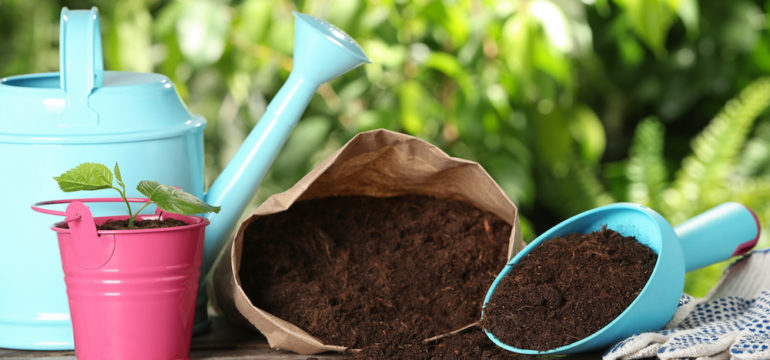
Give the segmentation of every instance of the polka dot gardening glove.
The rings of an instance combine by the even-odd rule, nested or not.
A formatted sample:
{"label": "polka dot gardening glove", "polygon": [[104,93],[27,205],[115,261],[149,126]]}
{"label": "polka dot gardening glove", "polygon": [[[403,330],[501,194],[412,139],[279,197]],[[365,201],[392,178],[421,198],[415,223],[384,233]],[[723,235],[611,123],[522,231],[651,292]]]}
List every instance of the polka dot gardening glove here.
{"label": "polka dot gardening glove", "polygon": [[692,359],[705,360],[730,359],[747,360],[770,359],[770,249],[754,252],[731,265],[725,272],[717,285],[702,299],[695,299],[684,293],[675,314],[662,331],[637,334],[616,344],[603,355],[604,360],[624,360],[656,357],[660,359]]}

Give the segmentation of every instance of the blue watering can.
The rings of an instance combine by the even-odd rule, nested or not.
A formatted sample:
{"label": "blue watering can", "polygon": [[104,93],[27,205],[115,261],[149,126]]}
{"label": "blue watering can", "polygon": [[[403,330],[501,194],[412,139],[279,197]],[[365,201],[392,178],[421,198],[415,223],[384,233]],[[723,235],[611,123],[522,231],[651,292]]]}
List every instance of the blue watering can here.
{"label": "blue watering can", "polygon": [[[169,79],[159,74],[104,71],[97,9],[71,11],[64,7],[60,22],[60,72],[7,77],[0,81],[0,162],[4,205],[0,207],[0,347],[36,350],[61,350],[74,348],[63,275],[56,242],[49,229],[51,218],[30,212],[29,205],[40,199],[59,198],[62,194],[51,178],[83,162],[120,163],[126,185],[149,179],[176,186],[205,199],[209,204],[222,206],[221,213],[208,216],[212,224],[207,228],[201,278],[209,271],[247,205],[253,197],[260,182],[315,92],[320,85],[364,63],[370,62],[356,42],[338,28],[318,18],[295,12],[294,66],[290,75],[242,146],[208,191],[204,192],[203,118],[189,113]],[[205,286],[199,291],[194,332],[199,333],[207,328]],[[123,213],[126,209],[93,207],[95,215]],[[105,193],[88,193],[84,197],[113,196]],[[127,196],[142,196],[135,190]]]}
{"label": "blue watering can", "polygon": [[570,354],[604,348],[635,333],[658,330],[666,324],[674,314],[683,290],[685,273],[747,252],[755,246],[759,238],[760,226],[756,215],[749,209],[741,204],[729,202],[713,208],[673,228],[660,214],[645,206],[629,203],[618,203],[590,210],[567,219],[539,236],[520,252],[504,267],[491,286],[483,303],[485,307],[501,280],[515,269],[518,262],[535,248],[548,239],[574,233],[584,234],[600,230],[605,226],[625,236],[632,236],[655,252],[658,257],[650,278],[637,297],[625,310],[606,326],[587,337],[557,348],[543,351],[530,349],[521,349],[502,342],[491,332],[485,329],[487,336],[497,345],[509,351],[525,354]]}

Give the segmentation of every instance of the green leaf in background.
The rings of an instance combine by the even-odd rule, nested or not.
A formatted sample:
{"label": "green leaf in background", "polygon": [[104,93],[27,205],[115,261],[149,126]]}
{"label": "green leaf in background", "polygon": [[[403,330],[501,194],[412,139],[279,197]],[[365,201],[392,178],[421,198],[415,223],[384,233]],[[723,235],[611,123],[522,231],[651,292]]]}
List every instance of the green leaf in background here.
{"label": "green leaf in background", "polygon": [[758,125],[755,131],[755,136],[746,145],[740,157],[740,161],[738,165],[738,170],[743,176],[750,177],[759,175],[766,176],[770,175],[770,122],[765,122]]}
{"label": "green leaf in background", "polygon": [[732,262],[732,260],[728,260],[719,263],[713,264],[709,266],[685,273],[685,284],[684,288],[686,293],[696,297],[704,297],[714,285],[717,279],[719,279],[728,265]]}
{"label": "green leaf in background", "polygon": [[638,40],[632,35],[625,36],[618,36],[617,42],[619,46],[620,53],[625,63],[628,63],[630,65],[637,65],[643,61],[644,57],[644,50],[643,46],[639,44]]}
{"label": "green leaf in background", "polygon": [[220,207],[208,205],[193,195],[186,192],[178,188],[161,184],[157,182],[145,180],[140,182],[137,187],[138,191],[146,196],[159,207],[163,211],[185,215],[191,215],[209,212],[219,212]]}
{"label": "green leaf in background", "polygon": [[700,18],[699,8],[697,0],[668,0],[672,8],[675,9],[677,14],[682,21],[687,31],[689,37],[694,38],[698,35],[699,29]]}
{"label": "green leaf in background", "polygon": [[661,197],[665,188],[668,175],[665,167],[664,148],[663,139],[665,130],[661,122],[656,117],[649,117],[642,120],[636,128],[625,172],[626,176],[629,181],[628,198],[631,202],[640,203],[658,210]]}
{"label": "green leaf in background", "polygon": [[270,30],[272,10],[274,4],[269,1],[261,0],[247,0],[238,6],[238,12],[242,20],[234,24],[235,28],[234,30],[246,37],[251,42],[257,43],[266,38],[267,34]]}
{"label": "green leaf in background", "polygon": [[589,164],[598,164],[601,158],[604,153],[606,144],[604,128],[600,120],[591,108],[584,105],[578,105],[572,109],[569,115],[570,119],[568,123],[570,133],[577,143],[579,147],[582,158]]}
{"label": "green leaf in background", "polygon": [[665,0],[616,0],[625,10],[633,30],[652,51],[659,57],[666,53],[665,42],[668,31],[675,19],[671,1]]}
{"label": "green leaf in background", "polygon": [[113,176],[109,168],[102,164],[94,163],[83,163],[59,176],[54,178],[62,191],[67,192],[86,190],[95,190],[112,188]]}
{"label": "green leaf in background", "polygon": [[502,58],[515,76],[523,81],[527,80],[532,77],[532,60],[531,58],[533,43],[537,41],[534,37],[530,29],[529,18],[526,13],[517,12],[507,19],[502,28],[502,36],[501,52]]}
{"label": "green leaf in background", "polygon": [[528,9],[530,20],[529,24],[533,27],[532,32],[536,40],[533,44],[533,61],[535,66],[550,75],[560,83],[567,86],[571,81],[570,61],[566,56],[576,48],[572,36],[573,30],[562,9],[554,3],[550,1],[538,0],[531,3]]}
{"label": "green leaf in background", "polygon": [[594,169],[583,163],[575,161],[573,157],[566,160],[559,171],[549,174],[541,171],[538,183],[538,195],[548,202],[559,205],[553,209],[562,219],[590,209],[609,204],[615,201],[605,189]]}
{"label": "green leaf in background", "polygon": [[684,158],[672,184],[665,197],[665,204],[669,221],[676,225],[688,217],[706,210],[720,202],[728,200],[729,188],[726,182],[731,176],[738,159],[739,152],[743,147],[757,117],[770,107],[770,77],[757,79],[744,88],[737,97],[727,102],[723,109],[691,143],[692,154]]}
{"label": "green leaf in background", "polygon": [[422,108],[425,106],[426,98],[424,88],[416,81],[406,81],[401,87],[399,91],[399,97],[401,105],[401,122],[405,130],[411,134],[418,134],[423,130],[424,122],[421,112]]}
{"label": "green leaf in background", "polygon": [[447,16],[444,19],[443,26],[449,33],[453,43],[457,46],[466,42],[471,31],[471,22],[467,15],[467,13],[472,6],[471,1],[464,0],[466,1],[459,1],[456,3],[447,3],[445,7]]}
{"label": "green leaf in background", "polygon": [[538,161],[551,166],[550,171],[562,174],[566,173],[566,166],[574,152],[573,145],[573,141],[569,132],[563,112],[559,109],[551,109],[546,113],[538,114],[534,122],[534,149]]}
{"label": "green leaf in background", "polygon": [[762,9],[754,3],[744,2],[738,2],[729,8],[729,10],[732,16],[726,18],[725,31],[721,33],[724,41],[729,43],[739,49],[745,51],[751,51],[762,37],[761,32],[766,25],[764,21],[765,15]]}
{"label": "green leaf in background", "polygon": [[379,65],[387,67],[397,68],[403,66],[407,53],[406,49],[402,46],[396,46],[375,38],[376,39],[371,39],[362,43],[363,48],[370,57],[378,60],[373,65]]}
{"label": "green leaf in background", "polygon": [[220,59],[224,51],[226,43],[225,39],[230,27],[230,12],[226,4],[215,1],[192,0],[183,2],[184,6],[176,25],[177,33],[179,40],[179,45],[184,56],[196,65],[205,65],[213,63]]}
{"label": "green leaf in background", "polygon": [[291,133],[283,149],[278,155],[274,166],[274,170],[285,174],[292,174],[295,169],[305,169],[315,150],[321,146],[327,139],[327,135],[331,128],[331,124],[328,118],[317,116],[313,116],[308,118],[302,119]]}
{"label": "green leaf in background", "polygon": [[105,41],[105,51],[109,53],[109,67],[141,72],[152,72],[154,66],[152,52],[152,36],[153,18],[144,1],[124,1],[115,3],[113,22],[109,22],[109,29],[104,35],[110,37],[109,41]]}
{"label": "green leaf in background", "polygon": [[463,73],[464,71],[461,64],[458,62],[457,58],[449,54],[441,52],[431,52],[427,57],[425,65],[440,71],[444,73],[448,76],[454,78]]}

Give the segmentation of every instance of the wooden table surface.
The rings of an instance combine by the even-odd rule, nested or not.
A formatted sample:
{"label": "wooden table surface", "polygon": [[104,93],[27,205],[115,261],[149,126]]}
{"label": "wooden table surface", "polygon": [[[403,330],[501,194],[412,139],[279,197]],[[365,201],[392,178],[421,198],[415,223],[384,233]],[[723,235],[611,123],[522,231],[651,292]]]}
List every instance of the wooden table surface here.
{"label": "wooden table surface", "polygon": [[[305,360],[311,357],[320,360],[344,359],[346,355],[331,353],[320,355],[301,355],[289,352],[272,350],[268,345],[264,337],[257,332],[236,328],[219,316],[212,316],[212,326],[210,331],[202,335],[193,337],[191,347],[191,359],[244,360]],[[0,348],[0,359],[75,360],[74,351],[26,351]],[[532,355],[531,359],[537,359],[556,358],[574,360],[588,360],[601,359],[601,352],[577,355],[541,357]],[[521,359],[523,356],[512,356],[512,358]]]}
{"label": "wooden table surface", "polygon": [[[217,359],[260,360],[264,359],[289,360],[306,360],[309,356],[270,349],[264,337],[257,332],[235,328],[219,316],[213,316],[212,321],[212,329],[204,335],[193,337],[191,355],[191,359]],[[0,348],[0,359],[34,359],[57,360],[75,360],[74,351],[25,351]],[[345,355],[335,354],[313,355],[312,357],[322,360],[343,359]]]}

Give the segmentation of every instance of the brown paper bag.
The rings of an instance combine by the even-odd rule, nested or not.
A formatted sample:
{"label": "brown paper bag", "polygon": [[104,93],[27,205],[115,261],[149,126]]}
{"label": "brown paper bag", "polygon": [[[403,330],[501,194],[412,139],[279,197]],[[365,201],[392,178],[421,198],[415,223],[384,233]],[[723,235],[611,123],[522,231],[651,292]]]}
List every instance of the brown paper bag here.
{"label": "brown paper bag", "polygon": [[478,163],[450,157],[438,148],[417,138],[386,130],[375,130],[359,134],[331,156],[317,166],[287,191],[272,196],[257,208],[251,216],[241,223],[232,243],[229,256],[225,255],[214,273],[214,289],[216,300],[225,317],[233,323],[254,327],[264,334],[271,347],[303,354],[313,354],[328,351],[345,351],[347,347],[326,344],[298,327],[254,306],[249,300],[241,286],[239,275],[243,245],[244,231],[256,218],[286,210],[295,202],[317,198],[342,195],[363,195],[381,197],[418,194],[463,201],[496,215],[512,226],[508,251],[508,260],[524,247],[518,222],[517,209],[502,190]]}

